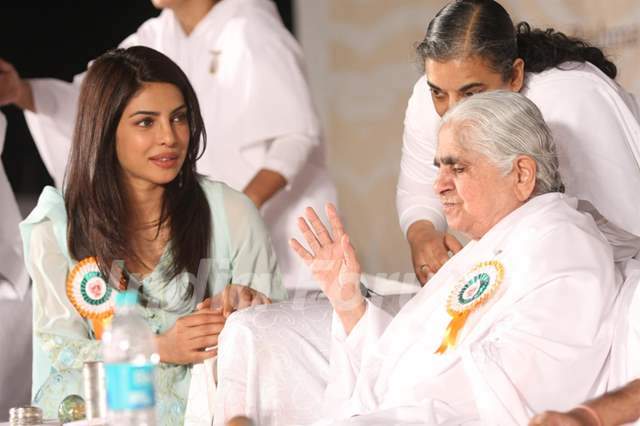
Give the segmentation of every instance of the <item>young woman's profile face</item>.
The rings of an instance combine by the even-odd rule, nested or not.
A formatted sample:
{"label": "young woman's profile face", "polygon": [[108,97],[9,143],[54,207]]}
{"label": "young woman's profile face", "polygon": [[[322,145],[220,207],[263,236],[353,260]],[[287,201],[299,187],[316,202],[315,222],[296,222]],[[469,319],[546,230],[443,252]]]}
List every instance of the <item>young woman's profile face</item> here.
{"label": "young woman's profile face", "polygon": [[168,83],[145,83],[139,91],[133,96],[124,110],[116,131],[116,152],[122,175],[123,181],[129,185],[137,186],[150,184],[161,185],[171,182],[178,174],[185,160],[189,143],[189,126],[187,118],[187,108],[181,92],[176,86]]}

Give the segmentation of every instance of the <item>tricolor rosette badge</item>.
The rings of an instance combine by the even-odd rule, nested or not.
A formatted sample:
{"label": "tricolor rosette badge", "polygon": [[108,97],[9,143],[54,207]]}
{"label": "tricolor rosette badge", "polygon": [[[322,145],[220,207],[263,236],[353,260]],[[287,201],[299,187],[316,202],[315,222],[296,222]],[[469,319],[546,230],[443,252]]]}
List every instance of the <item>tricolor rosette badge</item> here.
{"label": "tricolor rosette badge", "polygon": [[458,333],[464,326],[469,315],[489,300],[496,292],[503,280],[504,276],[504,268],[502,264],[496,260],[481,262],[475,265],[452,290],[449,296],[447,304],[447,312],[452,318],[446,330],[442,343],[436,352],[441,354],[451,347],[455,346]]}
{"label": "tricolor rosette badge", "polygon": [[80,261],[72,270],[68,275],[66,288],[67,296],[69,300],[76,310],[82,317],[91,320],[94,332],[97,339],[101,339],[102,333],[112,318],[114,313],[115,289],[108,285],[102,274],[94,257],[89,257]]}

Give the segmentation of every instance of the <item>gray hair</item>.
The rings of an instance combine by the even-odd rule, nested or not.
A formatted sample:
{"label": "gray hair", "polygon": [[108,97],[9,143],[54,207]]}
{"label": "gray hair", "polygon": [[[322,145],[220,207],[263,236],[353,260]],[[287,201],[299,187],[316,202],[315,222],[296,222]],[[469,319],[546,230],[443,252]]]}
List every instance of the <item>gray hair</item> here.
{"label": "gray hair", "polygon": [[521,155],[529,156],[537,162],[536,182],[533,196],[551,192],[564,192],[564,187],[559,172],[559,164],[554,141],[550,131],[536,105],[526,97],[518,93],[506,91],[491,91],[474,95],[456,105],[445,114],[440,123],[440,129],[447,125],[454,125],[457,131],[457,142],[467,149],[485,156],[505,175],[512,170],[514,160]]}

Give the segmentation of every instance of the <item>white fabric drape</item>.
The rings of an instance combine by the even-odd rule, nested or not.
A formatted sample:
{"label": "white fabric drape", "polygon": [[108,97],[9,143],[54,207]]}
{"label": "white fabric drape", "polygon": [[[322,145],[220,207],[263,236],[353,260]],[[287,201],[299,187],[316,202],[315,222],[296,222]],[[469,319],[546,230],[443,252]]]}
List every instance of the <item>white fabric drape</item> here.
{"label": "white fabric drape", "polygon": [[[622,282],[621,274],[614,267],[612,250],[590,216],[576,211],[577,201],[558,194],[547,194],[535,198],[506,217],[480,240],[469,244],[446,264],[394,318],[369,302],[366,314],[347,337],[334,317],[328,376],[326,360],[305,355],[299,362],[263,364],[262,353],[273,352],[271,345],[286,342],[282,353],[301,352],[300,343],[309,341],[308,335],[297,337],[293,333],[281,341],[282,325],[256,330],[250,310],[228,324],[222,336],[218,371],[220,383],[216,413],[216,424],[237,413],[249,414],[261,425],[309,424],[310,418],[301,419],[292,414],[298,403],[297,388],[316,389],[322,380],[328,381],[325,393],[307,397],[315,401],[323,398],[322,408],[314,412],[319,424],[363,424],[368,419],[384,424],[411,424],[421,418],[429,424],[525,424],[534,413],[547,409],[566,409],[605,390],[609,371],[608,356],[614,333],[616,315],[614,303]],[[446,311],[446,301],[452,288],[477,262],[498,260],[505,266],[505,278],[499,293],[486,305],[470,316],[458,339],[458,345],[443,355],[434,354],[442,339],[450,318]],[[263,385],[284,371],[289,381],[280,380],[277,392],[268,393]],[[246,344],[249,350],[243,355],[224,351],[227,342]],[[299,328],[300,318],[294,315],[293,328]],[[323,344],[314,344],[317,354],[322,352]]]}

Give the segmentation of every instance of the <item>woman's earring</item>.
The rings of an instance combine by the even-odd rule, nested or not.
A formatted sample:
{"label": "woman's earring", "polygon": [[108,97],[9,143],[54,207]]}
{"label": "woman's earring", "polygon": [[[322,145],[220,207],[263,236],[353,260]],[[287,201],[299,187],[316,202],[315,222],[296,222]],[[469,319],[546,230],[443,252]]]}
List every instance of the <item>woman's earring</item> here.
{"label": "woman's earring", "polygon": [[183,173],[182,169],[179,173],[178,178],[178,184],[179,188],[182,188],[183,186]]}

